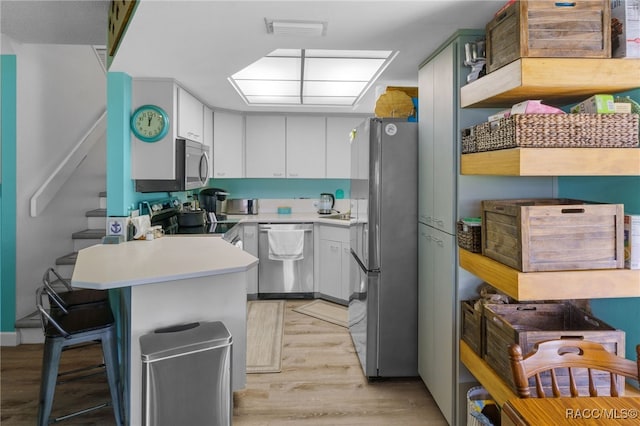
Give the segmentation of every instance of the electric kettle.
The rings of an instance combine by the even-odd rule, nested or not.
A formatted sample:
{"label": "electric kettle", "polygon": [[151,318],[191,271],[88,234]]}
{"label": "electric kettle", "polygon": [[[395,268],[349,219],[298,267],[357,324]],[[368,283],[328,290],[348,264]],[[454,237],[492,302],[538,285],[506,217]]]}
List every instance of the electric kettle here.
{"label": "electric kettle", "polygon": [[333,194],[329,193],[320,193],[320,199],[318,203],[318,214],[331,214],[333,208],[335,203],[335,198]]}

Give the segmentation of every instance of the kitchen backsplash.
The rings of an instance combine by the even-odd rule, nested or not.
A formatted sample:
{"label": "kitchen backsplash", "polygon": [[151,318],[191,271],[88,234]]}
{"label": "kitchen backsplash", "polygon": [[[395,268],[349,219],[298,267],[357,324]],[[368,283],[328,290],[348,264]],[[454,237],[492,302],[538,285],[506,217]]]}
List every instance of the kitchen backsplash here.
{"label": "kitchen backsplash", "polygon": [[[261,214],[277,213],[279,207],[291,207],[291,214],[304,213],[315,213],[318,209],[317,205],[319,198],[319,194],[315,198],[277,199],[258,199],[258,212]],[[350,199],[337,199],[335,202],[334,209],[342,213],[350,211]]]}
{"label": "kitchen backsplash", "polygon": [[230,194],[229,198],[246,198],[273,199],[318,198],[320,193],[327,192],[337,195],[338,190],[342,190],[344,199],[350,198],[350,179],[253,179],[238,179],[210,179],[208,186],[225,189]]}

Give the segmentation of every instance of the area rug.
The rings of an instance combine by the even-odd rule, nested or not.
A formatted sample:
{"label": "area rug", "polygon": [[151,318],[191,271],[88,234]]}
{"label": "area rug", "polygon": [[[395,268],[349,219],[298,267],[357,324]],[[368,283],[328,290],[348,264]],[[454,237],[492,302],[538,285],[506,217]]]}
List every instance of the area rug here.
{"label": "area rug", "polygon": [[320,319],[346,328],[348,327],[348,311],[346,307],[341,305],[317,299],[312,302],[293,309],[294,311]]}
{"label": "area rug", "polygon": [[279,300],[277,301],[249,301],[247,309],[247,373],[274,373],[281,372],[282,350],[284,319],[284,301]]}

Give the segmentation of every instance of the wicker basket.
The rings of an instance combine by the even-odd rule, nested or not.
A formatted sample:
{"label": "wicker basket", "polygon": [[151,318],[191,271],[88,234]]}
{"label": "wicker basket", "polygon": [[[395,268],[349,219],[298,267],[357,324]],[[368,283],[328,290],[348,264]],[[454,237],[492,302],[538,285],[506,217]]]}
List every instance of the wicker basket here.
{"label": "wicker basket", "polygon": [[[518,114],[489,123],[482,123],[469,130],[468,134],[475,139],[473,144],[463,138],[463,153],[487,151],[519,147],[573,147],[577,148],[600,147],[617,147],[622,148],[637,147],[639,143],[638,129],[639,125],[639,114]],[[475,144],[475,151],[470,150]]]}
{"label": "wicker basket", "polygon": [[482,251],[481,236],[481,225],[470,226],[462,220],[457,221],[457,236],[458,246],[474,253],[479,253]]}

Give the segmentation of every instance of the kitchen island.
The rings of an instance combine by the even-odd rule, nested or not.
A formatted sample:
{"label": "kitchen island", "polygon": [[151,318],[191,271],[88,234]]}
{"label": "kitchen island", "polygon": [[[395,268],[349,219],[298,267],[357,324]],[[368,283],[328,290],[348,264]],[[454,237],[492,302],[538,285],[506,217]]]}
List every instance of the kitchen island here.
{"label": "kitchen island", "polygon": [[142,423],[142,366],[139,340],[140,336],[162,327],[199,321],[222,321],[230,331],[233,340],[232,387],[234,391],[244,388],[246,383],[246,314],[247,272],[258,264],[258,259],[220,238],[176,237],[167,236],[150,241],[131,241],[119,244],[96,245],[79,251],[71,283],[73,287],[107,290],[115,290],[111,296],[119,324],[125,407],[127,424],[138,425]]}

